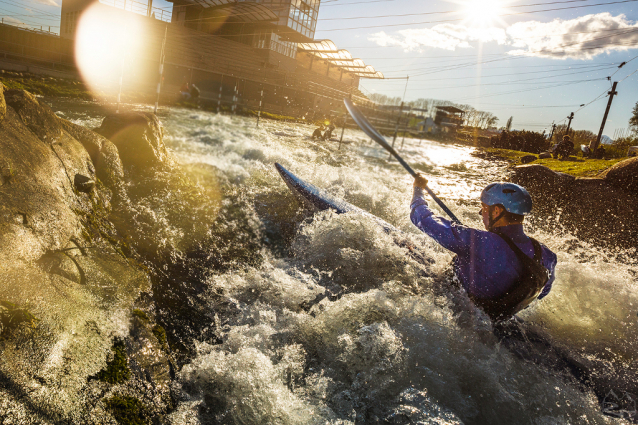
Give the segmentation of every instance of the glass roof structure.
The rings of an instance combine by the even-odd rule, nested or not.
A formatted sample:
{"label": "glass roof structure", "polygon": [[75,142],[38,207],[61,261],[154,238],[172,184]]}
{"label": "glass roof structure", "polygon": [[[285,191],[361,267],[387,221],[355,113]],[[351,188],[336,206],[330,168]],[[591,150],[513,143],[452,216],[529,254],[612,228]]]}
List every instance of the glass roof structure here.
{"label": "glass roof structure", "polygon": [[328,61],[333,65],[340,68],[341,70],[349,72],[362,78],[379,79],[384,79],[384,75],[380,72],[375,70],[372,66],[365,64],[363,60],[353,58],[349,51],[343,49],[339,50],[333,41],[329,40],[320,40],[310,43],[298,43],[298,50],[324,60]]}
{"label": "glass roof structure", "polygon": [[232,9],[232,17],[238,21],[254,23],[255,22],[272,22],[278,20],[278,16],[268,7],[262,4],[253,2],[238,2],[235,0],[191,0],[187,3],[197,4],[201,6],[205,9],[213,9],[221,11],[227,9]]}

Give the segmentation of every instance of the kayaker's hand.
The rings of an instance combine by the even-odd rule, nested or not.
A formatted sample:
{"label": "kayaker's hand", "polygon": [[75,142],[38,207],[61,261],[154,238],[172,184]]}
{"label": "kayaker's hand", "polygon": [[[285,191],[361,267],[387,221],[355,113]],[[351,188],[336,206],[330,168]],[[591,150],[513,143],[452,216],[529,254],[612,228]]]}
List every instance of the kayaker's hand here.
{"label": "kayaker's hand", "polygon": [[428,181],[424,176],[422,173],[417,173],[413,184],[414,187],[419,187],[423,189],[427,186]]}

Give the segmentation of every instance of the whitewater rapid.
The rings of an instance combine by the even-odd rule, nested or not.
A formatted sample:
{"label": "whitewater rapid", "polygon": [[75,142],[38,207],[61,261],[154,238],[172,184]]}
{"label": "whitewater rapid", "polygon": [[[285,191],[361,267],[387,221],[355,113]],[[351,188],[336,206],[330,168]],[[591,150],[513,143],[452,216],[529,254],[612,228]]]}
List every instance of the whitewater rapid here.
{"label": "whitewater rapid", "polygon": [[[242,264],[228,272],[211,271],[206,278],[204,295],[216,320],[211,325],[221,344],[199,343],[196,357],[179,372],[176,390],[180,400],[169,419],[174,424],[222,423],[227,424],[358,424],[371,423],[412,424],[581,424],[630,423],[601,413],[600,396],[570,372],[521,358],[498,341],[485,317],[475,311],[469,321],[459,321],[450,300],[435,289],[444,280],[452,255],[416,229],[408,219],[412,179],[397,163],[359,131],[345,130],[346,144],[310,141],[311,126],[263,120],[257,129],[255,119],[174,108],[161,113],[166,143],[182,164],[204,164],[215,167],[219,180],[237,192],[223,202],[241,198],[249,211],[229,227],[251,226],[261,239],[260,261]],[[625,372],[635,370],[638,357],[638,298],[636,291],[638,265],[635,251],[605,249],[580,241],[560,229],[546,229],[542,225],[528,226],[526,231],[557,253],[559,258],[553,292],[518,315],[565,351],[595,366],[609,389],[621,395],[627,391]],[[396,143],[408,164],[427,174],[431,187],[467,226],[480,227],[478,195],[486,183],[506,178],[506,164],[473,157],[470,147],[399,138]],[[275,171],[276,161],[303,179],[391,223],[428,257],[429,262],[417,262],[373,221],[358,215],[305,212]],[[93,128],[99,124],[99,116],[68,112],[65,117]],[[221,307],[219,297],[230,301]]]}

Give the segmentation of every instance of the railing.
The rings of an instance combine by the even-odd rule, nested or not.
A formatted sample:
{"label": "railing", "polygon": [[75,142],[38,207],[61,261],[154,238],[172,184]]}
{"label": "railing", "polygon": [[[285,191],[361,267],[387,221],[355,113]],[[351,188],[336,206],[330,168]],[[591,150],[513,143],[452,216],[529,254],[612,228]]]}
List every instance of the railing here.
{"label": "railing", "polygon": [[51,35],[58,35],[58,32],[54,31],[51,31],[51,28],[59,28],[56,26],[45,26],[47,25],[35,26],[20,22],[14,22],[7,20],[6,22],[3,16],[0,21],[1,24],[6,25],[13,26],[23,30],[28,31],[33,33]]}
{"label": "railing", "polygon": [[[148,15],[148,3],[144,3],[133,0],[98,0],[103,4],[111,6],[138,14],[143,15]],[[157,7],[152,7],[150,16],[154,15],[155,19],[166,22],[171,22],[172,15],[172,11],[168,11]]]}

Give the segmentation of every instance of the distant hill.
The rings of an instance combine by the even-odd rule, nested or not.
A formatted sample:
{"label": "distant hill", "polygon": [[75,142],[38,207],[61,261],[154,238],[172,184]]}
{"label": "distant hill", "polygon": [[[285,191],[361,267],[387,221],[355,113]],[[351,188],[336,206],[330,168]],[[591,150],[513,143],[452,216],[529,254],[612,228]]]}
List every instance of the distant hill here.
{"label": "distant hill", "polygon": [[613,141],[609,136],[605,135],[604,134],[601,138],[601,144],[612,144],[613,142]]}

